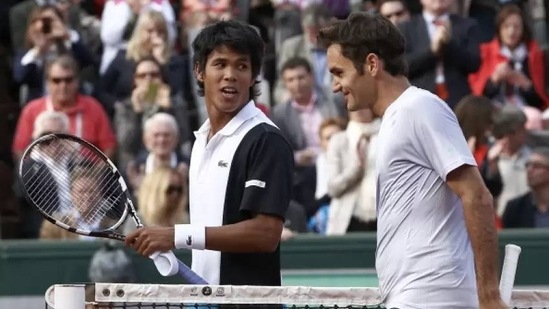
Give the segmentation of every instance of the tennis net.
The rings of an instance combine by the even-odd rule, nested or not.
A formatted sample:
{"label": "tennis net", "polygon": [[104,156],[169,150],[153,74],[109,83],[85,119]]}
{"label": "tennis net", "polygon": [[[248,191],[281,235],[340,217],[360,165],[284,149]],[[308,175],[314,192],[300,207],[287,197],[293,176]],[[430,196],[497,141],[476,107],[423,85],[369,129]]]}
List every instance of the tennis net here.
{"label": "tennis net", "polygon": [[[334,308],[384,308],[376,288],[344,287],[346,288],[294,286],[275,287],[253,286],[225,286],[181,285],[137,284],[97,283],[85,285],[54,285],[48,289],[45,296],[46,304],[46,309],[108,309],[113,308],[134,309],[165,308],[169,309],[182,308],[211,309],[234,308],[306,308],[310,309],[319,308],[325,309]],[[512,294],[512,308],[525,309],[549,308],[549,291],[521,290],[515,290]]]}

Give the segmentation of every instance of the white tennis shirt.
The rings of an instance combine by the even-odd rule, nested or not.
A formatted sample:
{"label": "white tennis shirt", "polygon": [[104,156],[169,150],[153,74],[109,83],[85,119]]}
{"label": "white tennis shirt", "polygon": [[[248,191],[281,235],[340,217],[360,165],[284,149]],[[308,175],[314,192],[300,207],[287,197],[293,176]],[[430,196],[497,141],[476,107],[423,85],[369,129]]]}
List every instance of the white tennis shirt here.
{"label": "white tennis shirt", "polygon": [[376,265],[381,293],[387,308],[416,309],[478,308],[478,301],[473,254],[465,223],[462,203],[445,182],[447,174],[465,164],[477,166],[452,110],[436,96],[427,91],[410,86],[385,112],[378,136],[377,173],[377,202],[378,220]]}

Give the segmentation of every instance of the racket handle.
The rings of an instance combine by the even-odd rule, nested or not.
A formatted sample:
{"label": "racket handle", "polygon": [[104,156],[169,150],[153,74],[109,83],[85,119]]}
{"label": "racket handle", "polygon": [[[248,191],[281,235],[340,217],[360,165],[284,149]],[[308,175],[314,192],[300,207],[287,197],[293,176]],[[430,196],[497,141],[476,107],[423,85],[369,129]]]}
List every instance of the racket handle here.
{"label": "racket handle", "polygon": [[208,284],[205,280],[193,271],[186,265],[182,262],[178,260],[176,256],[170,251],[166,252],[156,252],[149,256],[153,261],[159,273],[163,276],[172,276],[178,274],[186,281],[190,284]]}
{"label": "racket handle", "polygon": [[502,270],[500,282],[500,292],[502,300],[508,305],[511,306],[512,295],[516,272],[520,253],[521,253],[521,247],[511,244],[507,244],[505,247],[505,255]]}

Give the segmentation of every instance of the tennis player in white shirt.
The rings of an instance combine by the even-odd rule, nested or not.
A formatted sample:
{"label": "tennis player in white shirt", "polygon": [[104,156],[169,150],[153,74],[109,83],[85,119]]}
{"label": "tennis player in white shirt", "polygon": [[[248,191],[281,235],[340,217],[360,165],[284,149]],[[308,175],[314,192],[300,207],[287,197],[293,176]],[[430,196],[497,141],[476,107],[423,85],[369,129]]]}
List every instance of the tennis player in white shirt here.
{"label": "tennis player in white shirt", "polygon": [[[385,18],[364,13],[354,13],[346,20],[337,22],[321,31],[318,38],[327,48],[327,58],[329,69],[333,76],[333,91],[344,94],[347,108],[352,111],[370,107],[375,114],[383,118],[378,137],[376,170],[377,174],[377,202],[378,220],[376,266],[382,299],[387,308],[412,309],[451,309],[466,308],[499,309],[507,308],[499,295],[497,238],[494,219],[493,200],[483,181],[454,114],[447,104],[430,92],[411,86],[407,78],[407,66],[404,59],[405,42],[398,30]],[[436,64],[436,55],[426,55],[426,64],[432,58],[432,66]]]}

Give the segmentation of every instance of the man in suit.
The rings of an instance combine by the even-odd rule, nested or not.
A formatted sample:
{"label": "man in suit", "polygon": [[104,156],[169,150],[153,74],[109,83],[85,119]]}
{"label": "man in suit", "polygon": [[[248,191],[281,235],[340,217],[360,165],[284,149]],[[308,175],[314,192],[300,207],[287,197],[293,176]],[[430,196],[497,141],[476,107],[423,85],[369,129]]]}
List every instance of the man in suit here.
{"label": "man in suit", "polygon": [[308,217],[314,213],[316,180],[316,170],[315,165],[316,157],[320,150],[320,138],[318,133],[322,120],[327,118],[341,116],[333,102],[326,99],[323,92],[315,91],[314,84],[313,69],[307,60],[303,58],[291,58],[282,67],[282,79],[290,95],[290,99],[284,104],[277,105],[272,111],[271,119],[280,129],[292,147],[296,166],[294,177],[294,199],[306,208]]}
{"label": "man in suit", "polygon": [[503,228],[545,228],[549,227],[549,148],[545,147],[534,148],[526,165],[527,180],[530,191],[508,202],[503,215]]}
{"label": "man in suit", "polygon": [[313,4],[302,10],[302,15],[301,22],[303,30],[303,34],[292,37],[284,41],[280,49],[278,56],[278,78],[275,84],[273,97],[276,105],[286,102],[290,99],[290,93],[285,87],[282,75],[282,69],[285,63],[291,58],[300,57],[305,59],[310,63],[314,79],[313,79],[315,88],[319,91],[323,91],[325,96],[330,100],[333,96],[330,86],[331,78],[326,66],[326,50],[317,46],[316,37],[318,33],[319,29],[329,24],[333,16],[323,4]]}
{"label": "man in suit", "polygon": [[468,75],[477,71],[480,65],[479,46],[480,42],[478,25],[471,19],[448,13],[454,0],[421,0],[423,7],[423,13],[411,17],[410,21],[400,24],[399,28],[406,40],[406,50],[405,57],[409,67],[409,79],[412,84],[436,94],[453,108],[460,99],[471,92],[468,82]]}

